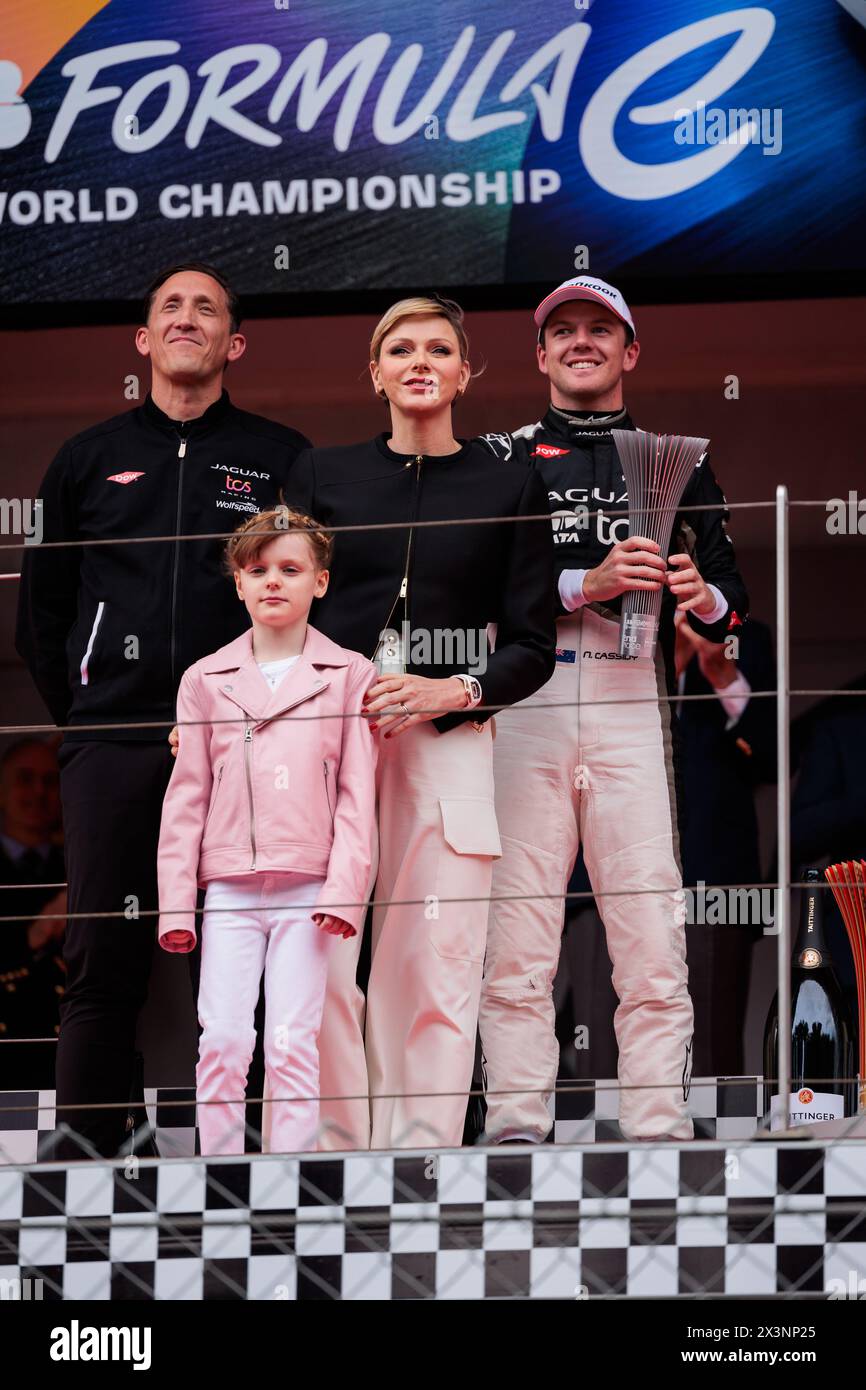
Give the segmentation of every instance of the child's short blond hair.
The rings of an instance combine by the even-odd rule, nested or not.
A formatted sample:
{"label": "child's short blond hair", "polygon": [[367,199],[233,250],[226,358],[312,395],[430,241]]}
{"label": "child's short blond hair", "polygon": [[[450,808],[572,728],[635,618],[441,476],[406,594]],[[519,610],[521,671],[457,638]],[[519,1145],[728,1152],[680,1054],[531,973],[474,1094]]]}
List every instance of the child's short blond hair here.
{"label": "child's short blond hair", "polygon": [[292,531],[305,532],[317,570],[326,570],[330,566],[333,549],[333,537],[323,529],[319,522],[307,514],[283,504],[252,516],[243,523],[227,541],[225,549],[225,564],[229,573],[233,574],[258,559],[264,548],[274,540]]}

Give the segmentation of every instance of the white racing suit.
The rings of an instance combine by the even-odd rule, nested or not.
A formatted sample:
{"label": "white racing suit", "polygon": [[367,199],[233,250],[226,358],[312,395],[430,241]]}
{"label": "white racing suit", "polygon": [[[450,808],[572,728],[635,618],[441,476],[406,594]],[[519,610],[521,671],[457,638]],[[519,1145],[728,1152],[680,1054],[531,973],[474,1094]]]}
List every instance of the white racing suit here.
{"label": "white racing suit", "polygon": [[531,699],[498,714],[494,753],[495,801],[504,857],[495,863],[479,1026],[486,1069],[487,1137],[543,1140],[551,1126],[549,1104],[556,1080],[559,1055],[551,990],[559,956],[566,888],[580,843],[604,924],[618,999],[615,1027],[620,1056],[620,1125],[627,1137],[692,1137],[692,1124],[686,1113],[693,1019],[688,987],[669,731],[659,712],[656,665],[648,659],[625,661],[618,657],[619,625],[586,608],[559,624],[559,660],[552,680]]}
{"label": "white racing suit", "polygon": [[[503,853],[495,864],[479,1022],[487,1099],[486,1138],[543,1141],[552,1126],[551,1101],[559,1065],[552,988],[558,962],[567,886],[580,844],[606,932],[618,1005],[614,1020],[619,1050],[620,1126],[626,1138],[691,1138],[694,1130],[686,1108],[691,1070],[693,1011],[688,986],[670,706],[658,700],[666,691],[664,643],[654,659],[619,658],[619,603],[578,607],[570,614],[559,601],[557,665],[552,679],[533,696],[497,714],[494,759],[496,808]],[[609,428],[634,428],[624,412],[609,421],[582,422],[551,409],[542,421],[512,435],[487,436],[488,447],[507,458],[520,457],[542,470],[548,486],[559,570],[596,567],[627,528],[604,517],[603,504],[622,509],[628,499]],[[724,498],[707,465],[688,488],[682,504],[717,503],[717,510],[687,516],[699,570],[716,588],[721,615],[708,625],[689,618],[710,639],[723,641],[730,616],[745,609],[746,597],[724,529]],[[569,507],[581,503],[599,511],[591,530],[568,524]],[[673,631],[669,607],[663,618],[670,650]],[[676,533],[671,553],[687,545]]]}

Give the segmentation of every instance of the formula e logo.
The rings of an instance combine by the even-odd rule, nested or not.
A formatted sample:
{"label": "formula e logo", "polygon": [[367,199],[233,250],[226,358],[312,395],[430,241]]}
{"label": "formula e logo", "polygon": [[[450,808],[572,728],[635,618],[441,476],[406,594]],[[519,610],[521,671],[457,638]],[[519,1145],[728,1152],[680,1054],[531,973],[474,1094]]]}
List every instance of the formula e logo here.
{"label": "formula e logo", "polygon": [[109,475],[106,480],[125,485],[135,481],[144,475],[144,471],[126,471],[115,475]]}
{"label": "formula e logo", "polygon": [[252,489],[250,481],[244,481],[239,478],[235,478],[228,475],[225,478],[225,486],[227,490],[234,492],[250,493]]}
{"label": "formula e logo", "polygon": [[562,448],[540,442],[532,452],[531,457],[551,458],[565,456],[571,451],[566,448]]}

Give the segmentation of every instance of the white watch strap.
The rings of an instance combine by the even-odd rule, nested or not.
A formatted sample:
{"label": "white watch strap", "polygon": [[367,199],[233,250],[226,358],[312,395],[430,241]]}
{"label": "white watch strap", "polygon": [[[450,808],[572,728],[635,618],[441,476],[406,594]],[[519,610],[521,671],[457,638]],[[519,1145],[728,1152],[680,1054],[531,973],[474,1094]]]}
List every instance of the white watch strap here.
{"label": "white watch strap", "polygon": [[482,699],[481,687],[476,678],[461,672],[458,676],[467,692],[468,702],[464,708],[468,709],[473,708],[480,704]]}

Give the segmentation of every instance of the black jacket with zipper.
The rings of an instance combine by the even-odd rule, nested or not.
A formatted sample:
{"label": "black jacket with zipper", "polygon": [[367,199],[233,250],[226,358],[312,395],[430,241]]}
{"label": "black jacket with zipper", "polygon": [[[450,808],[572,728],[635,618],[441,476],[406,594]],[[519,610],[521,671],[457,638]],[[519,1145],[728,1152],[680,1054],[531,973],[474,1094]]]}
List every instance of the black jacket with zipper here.
{"label": "black jacket with zipper", "polygon": [[[172,725],[177,687],[186,667],[232,640],[249,625],[248,615],[221,569],[223,538],[253,513],[278,504],[294,460],[309,443],[299,432],[235,407],[226,392],[199,418],[178,426],[148,396],[142,406],[88,429],[64,443],[40,486],[44,544],[27,547],[22,568],[15,643],[57,725],[110,725],[107,729],[72,728],[67,739],[165,739],[167,727],[129,727],[143,722]],[[50,542],[110,542],[51,547]],[[123,544],[140,537],[166,538]],[[182,534],[201,539],[174,540]]]}
{"label": "black jacket with zipper", "polygon": [[[305,451],[295,463],[286,491],[287,500],[315,516],[325,527],[366,527],[395,522],[390,529],[346,531],[336,535],[329,591],[312,606],[311,621],[335,642],[373,657],[382,632],[407,620],[411,637],[407,652],[407,671],[424,677],[443,678],[470,669],[465,660],[423,660],[423,634],[441,638],[440,656],[449,656],[447,633],[477,633],[496,623],[496,650],[486,658],[486,669],[478,673],[484,706],[504,706],[526,698],[546,683],[555,666],[554,572],[546,493],[539,475],[523,463],[501,464],[478,442],[461,442],[460,451],[444,456],[401,455],[388,447],[385,433],[366,443]],[[494,710],[484,709],[448,713],[433,721],[441,733],[466,720],[484,722]],[[472,518],[537,516],[540,520],[472,524]],[[451,522],[440,527],[411,524],[432,521]],[[405,598],[399,598],[404,577]],[[450,654],[459,655],[455,641]]]}

